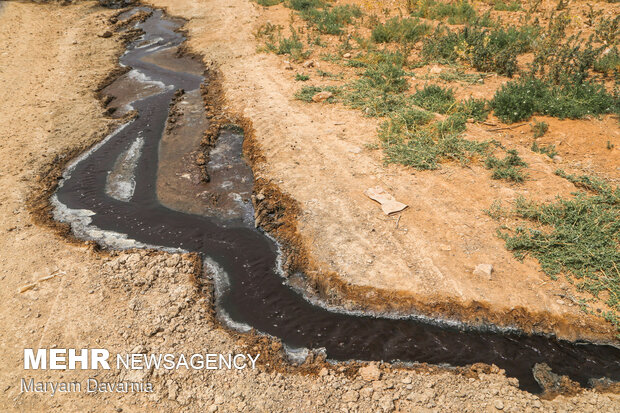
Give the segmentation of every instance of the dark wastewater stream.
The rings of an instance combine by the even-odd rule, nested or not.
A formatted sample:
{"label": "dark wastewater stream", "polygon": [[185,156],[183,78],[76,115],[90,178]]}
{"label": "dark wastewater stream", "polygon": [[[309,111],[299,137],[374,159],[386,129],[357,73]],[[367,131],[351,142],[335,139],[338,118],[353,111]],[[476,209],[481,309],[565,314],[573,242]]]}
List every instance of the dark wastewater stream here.
{"label": "dark wastewater stream", "polygon": [[[230,132],[224,140],[228,148],[216,145],[211,165],[212,181],[205,185],[220,193],[228,191],[226,210],[232,213],[217,216],[182,212],[163,206],[158,195],[157,186],[160,143],[165,130],[170,104],[177,89],[184,89],[187,95],[195,94],[204,79],[193,70],[183,71],[171,51],[185,41],[181,33],[174,31],[182,24],[165,18],[161,11],[155,10],[152,16],[138,25],[146,34],[130,44],[119,62],[133,69],[117,81],[115,86],[125,110],[135,109],[140,115],[71,163],[53,200],[56,218],[71,224],[77,237],[94,240],[109,248],[152,247],[197,252],[216,264],[223,276],[216,284],[218,312],[239,325],[247,325],[263,333],[279,337],[288,348],[324,349],[330,360],[374,360],[416,362],[462,366],[479,362],[497,365],[519,381],[521,388],[533,392],[541,391],[531,372],[536,363],[547,363],[556,374],[566,375],[585,386],[590,379],[606,377],[620,382],[620,349],[610,346],[570,342],[539,335],[531,335],[429,322],[413,318],[400,319],[353,314],[331,311],[312,303],[286,284],[278,272],[278,245],[253,225],[246,180],[226,176],[226,170],[241,171],[241,135]],[[246,166],[246,174],[251,183],[251,170]],[[132,98],[120,95],[130,90]],[[119,17],[126,18],[135,10]]]}

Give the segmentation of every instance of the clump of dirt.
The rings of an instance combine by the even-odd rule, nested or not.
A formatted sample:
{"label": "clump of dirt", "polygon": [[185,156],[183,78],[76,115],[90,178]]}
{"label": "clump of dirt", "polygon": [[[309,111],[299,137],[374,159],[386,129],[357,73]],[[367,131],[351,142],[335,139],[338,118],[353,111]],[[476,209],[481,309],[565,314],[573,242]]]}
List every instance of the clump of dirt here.
{"label": "clump of dirt", "polygon": [[580,393],[582,390],[579,384],[571,380],[566,376],[562,376],[555,374],[547,364],[543,363],[539,363],[534,366],[533,371],[533,375],[536,380],[543,390],[543,398],[552,399],[558,395],[562,394],[565,395],[574,395]]}

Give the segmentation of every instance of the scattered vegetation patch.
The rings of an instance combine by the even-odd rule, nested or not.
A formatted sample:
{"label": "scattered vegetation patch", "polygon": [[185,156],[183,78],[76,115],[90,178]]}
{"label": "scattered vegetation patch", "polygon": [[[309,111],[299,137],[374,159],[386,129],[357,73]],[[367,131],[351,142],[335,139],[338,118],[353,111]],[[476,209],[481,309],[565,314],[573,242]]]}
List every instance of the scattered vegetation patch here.
{"label": "scattered vegetation patch", "polygon": [[620,53],[617,47],[612,48],[606,53],[605,53],[594,62],[593,67],[594,71],[608,75],[613,75],[616,79],[620,79]]}
{"label": "scattered vegetation patch", "polygon": [[301,13],[301,17],[316,28],[321,34],[339,35],[343,33],[343,27],[352,23],[354,19],[362,16],[362,11],[358,6],[346,5],[341,6],[336,6],[332,8],[325,8],[321,9],[313,8],[305,8]]}
{"label": "scattered vegetation patch", "polygon": [[297,73],[295,77],[295,80],[298,81],[304,81],[304,82],[309,80],[310,78],[309,76],[305,74],[301,74]]}
{"label": "scattered vegetation patch", "polygon": [[429,19],[440,20],[446,20],[450,24],[477,24],[481,26],[490,26],[492,23],[488,14],[479,17],[474,8],[467,0],[460,0],[453,2],[444,2],[433,0],[418,0],[410,2],[410,11],[412,15]]}
{"label": "scattered vegetation patch", "polygon": [[527,26],[517,29],[513,27],[508,29],[498,28],[490,30],[477,27],[466,27],[457,32],[451,30],[444,26],[438,26],[432,36],[427,37],[422,48],[422,55],[425,60],[453,63],[459,61],[466,62],[479,71],[486,72],[494,71],[500,74],[511,76],[517,71],[517,56],[530,50],[532,42],[536,35],[537,31],[533,26]]}
{"label": "scattered vegetation patch", "polygon": [[255,0],[257,4],[267,7],[273,6],[279,4],[280,4],[284,1],[282,0]]}
{"label": "scattered vegetation patch", "polygon": [[538,138],[544,136],[548,130],[549,126],[546,122],[542,121],[543,122],[536,121],[532,126],[532,131],[534,135],[534,138]]}
{"label": "scattered vegetation patch", "polygon": [[291,8],[298,11],[302,11],[317,8],[321,8],[326,6],[327,2],[323,0],[288,0],[286,4]]}
{"label": "scattered vegetation patch", "polygon": [[424,88],[417,90],[413,96],[413,102],[417,105],[431,111],[441,113],[446,113],[454,107],[456,103],[453,89],[445,88],[435,85],[426,85]]}
{"label": "scattered vegetation patch", "polygon": [[470,118],[476,121],[482,122],[486,120],[490,111],[488,106],[488,102],[484,99],[478,99],[471,97],[467,99],[460,102],[459,106],[459,110],[466,118]]}
{"label": "scattered vegetation patch", "polygon": [[521,159],[516,150],[508,150],[506,155],[503,159],[499,159],[494,156],[489,156],[485,161],[485,168],[493,170],[492,177],[494,179],[501,179],[516,182],[522,182],[525,180],[526,176],[522,170],[528,165]]}
{"label": "scattered vegetation patch", "polygon": [[[513,122],[528,119],[534,114],[542,114],[560,118],[582,118],[587,116],[618,112],[620,108],[618,92],[610,93],[601,82],[591,78],[591,72],[598,64],[599,70],[605,70],[604,65],[613,64],[614,57],[609,51],[604,55],[606,45],[594,45],[592,35],[586,40],[578,34],[566,37],[566,29],[570,19],[565,12],[552,17],[540,39],[534,47],[534,59],[529,72],[520,79],[507,84],[497,91],[492,102],[496,115],[504,121]],[[601,60],[606,55],[612,55],[606,60]]]}
{"label": "scattered vegetation patch", "polygon": [[620,16],[616,16],[615,18],[607,17],[602,17],[596,26],[595,31],[598,40],[604,44],[608,46],[614,46],[620,43]]}
{"label": "scattered vegetation patch", "polygon": [[483,154],[487,151],[488,143],[471,141],[462,138],[459,134],[465,128],[465,120],[460,115],[453,115],[441,122],[431,122],[434,116],[428,112],[413,109],[394,114],[390,119],[382,124],[379,134],[386,157],[386,163],[396,163],[422,170],[437,169],[443,160],[455,160],[466,164],[475,154]]}
{"label": "scattered vegetation patch", "polygon": [[304,45],[295,29],[291,24],[290,28],[291,36],[289,37],[282,36],[282,27],[274,25],[270,23],[267,23],[259,28],[255,34],[257,38],[265,40],[264,50],[272,52],[281,55],[290,55],[293,60],[302,60],[308,57],[310,53],[310,50],[305,50]]}
{"label": "scattered vegetation patch", "polygon": [[327,91],[332,93],[334,95],[325,100],[331,104],[336,101],[336,95],[340,93],[340,89],[338,87],[330,86],[305,86],[295,94],[295,98],[302,101],[307,102],[313,102],[313,97],[318,93]]}
{"label": "scattered vegetation patch", "polygon": [[511,12],[518,11],[522,10],[521,4],[519,1],[513,0],[509,2],[507,1],[500,0],[495,2],[494,6],[494,10],[499,11],[509,11]]}
{"label": "scattered vegetation patch", "polygon": [[401,18],[395,17],[382,24],[378,24],[372,31],[371,37],[374,42],[379,43],[387,43],[391,42],[406,43],[414,43],[422,37],[430,32],[430,26],[417,20],[406,18]]}
{"label": "scattered vegetation patch", "polygon": [[387,55],[388,59],[382,58],[378,63],[372,64],[367,63],[366,68],[361,77],[348,86],[349,90],[345,98],[345,103],[352,107],[361,109],[369,116],[384,116],[398,110],[408,104],[410,100],[403,92],[409,88],[408,82],[405,76],[405,72],[402,67],[403,61],[402,56],[397,55]]}
{"label": "scattered vegetation patch", "polygon": [[436,77],[443,81],[448,82],[454,82],[456,81],[465,83],[472,84],[484,83],[484,76],[479,73],[465,73],[463,70],[457,69],[453,70],[445,70],[439,73]]}
{"label": "scattered vegetation patch", "polygon": [[548,115],[562,119],[567,118],[576,119],[591,115],[598,115],[617,112],[620,108],[620,100],[618,95],[612,96],[602,84],[586,81],[580,84],[568,83],[560,85],[555,85],[549,81],[530,77],[526,77],[510,82],[504,85],[496,92],[491,104],[496,114],[503,122],[515,122],[529,119],[533,114]]}
{"label": "scattered vegetation patch", "polygon": [[555,145],[540,145],[535,141],[532,145],[531,150],[535,152],[547,155],[548,157],[552,159],[557,155],[557,151],[556,150]]}
{"label": "scattered vegetation patch", "polygon": [[605,303],[615,311],[607,319],[614,322],[620,331],[617,314],[620,309],[620,188],[612,187],[603,181],[593,177],[568,175],[558,170],[557,175],[564,177],[583,190],[577,193],[571,199],[560,199],[548,204],[540,204],[520,198],[517,202],[513,213],[526,223],[513,229],[507,228],[500,232],[500,236],[505,240],[507,248],[513,252],[517,258],[522,259],[529,255],[537,258],[545,272],[554,278],[562,272],[575,280],[579,289],[590,293],[596,297],[604,297]]}

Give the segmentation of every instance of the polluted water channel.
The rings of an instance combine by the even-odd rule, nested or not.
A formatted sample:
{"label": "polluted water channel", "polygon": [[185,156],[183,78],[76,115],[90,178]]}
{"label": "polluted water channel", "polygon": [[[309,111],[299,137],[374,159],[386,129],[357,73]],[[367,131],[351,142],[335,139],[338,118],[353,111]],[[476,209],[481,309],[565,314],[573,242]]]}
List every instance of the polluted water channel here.
{"label": "polluted water channel", "polygon": [[[128,19],[137,13],[153,12],[145,21],[136,20],[135,27],[144,31],[140,37],[129,44],[119,63],[131,69],[107,88],[120,114],[135,110],[138,115],[69,164],[52,199],[56,219],[70,224],[76,237],[95,241],[107,248],[157,248],[169,251],[186,251],[201,253],[208,267],[217,272],[215,289],[218,316],[230,326],[242,329],[253,328],[262,333],[277,337],[290,349],[299,349],[296,354],[323,348],[329,360],[375,360],[429,363],[440,365],[463,366],[475,363],[494,364],[505,370],[507,375],[518,379],[520,388],[533,392],[542,391],[531,372],[536,363],[547,363],[555,374],[565,375],[587,387],[592,379],[605,378],[620,382],[620,349],[613,346],[570,342],[541,335],[529,335],[492,328],[482,329],[417,318],[395,318],[340,312],[312,302],[287,284],[279,272],[279,249],[277,243],[254,225],[251,200],[252,172],[243,160],[241,152],[242,134],[231,130],[222,132],[207,164],[210,181],[199,183],[191,166],[185,172],[178,169],[192,163],[182,158],[190,145],[181,136],[198,144],[204,130],[204,116],[196,107],[201,105],[200,86],[203,81],[201,64],[175,52],[185,39],[178,30],[182,22],[166,18],[162,11],[140,7],[119,15],[119,20]],[[170,130],[171,103],[189,117],[176,133]],[[192,208],[180,195],[194,184],[203,187]],[[179,98],[178,89],[185,91]]]}

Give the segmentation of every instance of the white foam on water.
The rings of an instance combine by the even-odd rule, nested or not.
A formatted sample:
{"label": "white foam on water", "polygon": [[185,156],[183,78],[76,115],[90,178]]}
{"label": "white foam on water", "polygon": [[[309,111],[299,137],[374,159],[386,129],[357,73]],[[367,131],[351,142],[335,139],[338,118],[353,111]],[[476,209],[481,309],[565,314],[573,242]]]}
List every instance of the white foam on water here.
{"label": "white foam on water", "polygon": [[221,266],[210,257],[204,257],[203,265],[211,272],[214,283],[215,303],[217,316],[221,323],[230,329],[244,333],[252,330],[251,326],[247,324],[234,321],[221,305],[220,302],[221,298],[230,288],[229,276]]}
{"label": "white foam on water", "polygon": [[136,69],[132,69],[127,73],[127,77],[140,83],[153,85],[159,88],[163,91],[170,87],[160,81],[153,80],[149,77],[140,71]]}
{"label": "white foam on water", "polygon": [[132,239],[126,234],[108,230],[103,230],[92,224],[92,218],[96,213],[87,209],[73,209],[68,207],[59,201],[55,193],[51,198],[51,203],[54,207],[53,216],[55,220],[69,224],[74,235],[79,238],[95,241],[99,244],[105,247],[123,250],[123,249],[144,248],[154,248],[168,252],[175,253],[186,253],[187,251],[177,248],[169,248],[161,247],[140,242]]}
{"label": "white foam on water", "polygon": [[113,198],[125,202],[130,201],[134,193],[136,184],[135,177],[135,170],[139,161],[144,143],[144,139],[140,132],[138,136],[128,149],[120,154],[112,171],[109,172],[106,180],[105,193]]}
{"label": "white foam on water", "polygon": [[291,347],[283,343],[283,348],[288,359],[293,363],[299,365],[303,364],[309,355],[311,351],[307,348],[303,347],[301,348]]}
{"label": "white foam on water", "polygon": [[[165,40],[161,37],[157,37],[152,40],[151,41],[144,44],[140,44],[140,45],[135,47],[135,49],[141,49],[149,47],[163,40]],[[143,37],[142,35],[141,40],[144,40],[144,36]]]}

